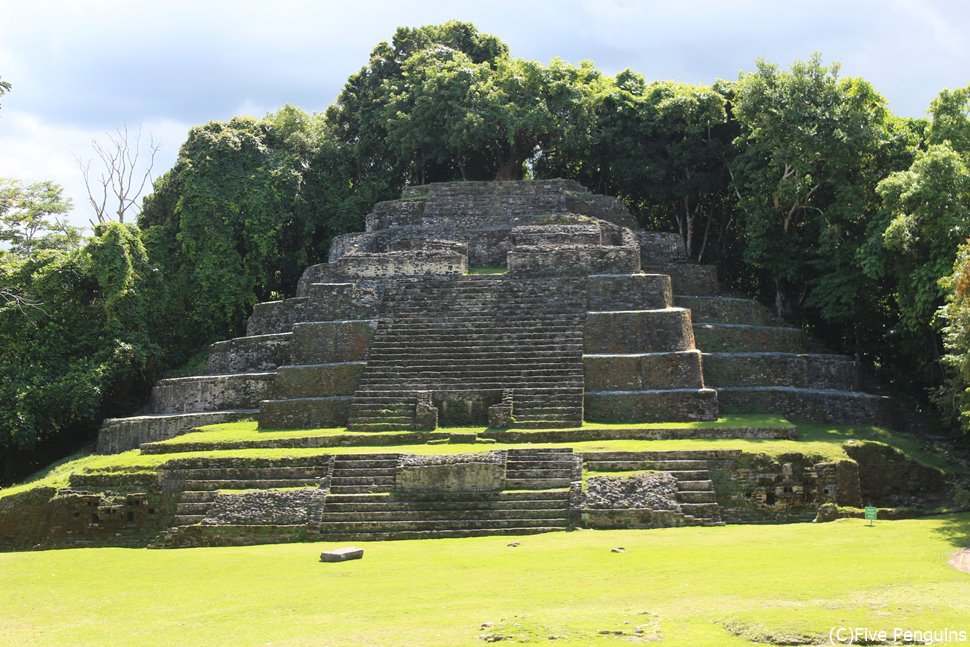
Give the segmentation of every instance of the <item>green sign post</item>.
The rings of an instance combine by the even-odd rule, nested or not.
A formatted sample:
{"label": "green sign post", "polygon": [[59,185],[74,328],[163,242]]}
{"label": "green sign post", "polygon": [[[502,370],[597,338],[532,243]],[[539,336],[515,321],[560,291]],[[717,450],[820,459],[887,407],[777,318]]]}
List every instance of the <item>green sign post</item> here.
{"label": "green sign post", "polygon": [[873,524],[873,521],[877,519],[877,508],[872,506],[868,506],[864,508],[865,519],[869,520],[869,524],[870,528]]}

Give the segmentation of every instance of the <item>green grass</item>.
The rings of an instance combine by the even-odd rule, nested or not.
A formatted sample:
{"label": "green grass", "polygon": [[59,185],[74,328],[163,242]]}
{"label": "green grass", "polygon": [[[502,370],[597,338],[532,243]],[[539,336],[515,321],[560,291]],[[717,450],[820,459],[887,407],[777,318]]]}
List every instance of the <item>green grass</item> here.
{"label": "green grass", "polygon": [[[799,440],[739,439],[611,440],[543,443],[543,447],[570,447],[579,452],[616,451],[713,450],[739,450],[776,456],[791,453],[801,453],[815,460],[843,460],[847,458],[842,446],[848,441],[872,441],[885,443],[898,448],[923,463],[950,472],[958,468],[920,445],[915,437],[873,426],[840,426],[798,422]],[[166,454],[142,454],[137,450],[111,455],[92,455],[72,457],[36,474],[26,482],[0,490],[0,498],[36,487],[65,487],[70,473],[85,471],[141,471],[153,469],[171,460],[204,457],[278,458],[340,453],[349,454],[396,452],[427,455],[490,451],[535,446],[530,444],[497,442],[489,444],[456,443],[436,444],[399,444],[383,446],[363,446],[312,448],[273,448],[195,451]],[[165,442],[169,444],[238,441],[307,436],[370,435],[374,432],[348,432],[342,428],[278,431],[260,431],[253,420],[208,426]],[[636,425],[601,425],[586,423],[591,427],[653,428],[666,427],[699,428],[706,426],[736,427],[741,426],[783,426],[789,424],[785,419],[767,415],[730,416],[707,423],[643,423]],[[483,427],[441,429],[453,433],[482,432]],[[402,435],[409,432],[380,432],[389,435]]]}
{"label": "green grass", "polygon": [[504,267],[469,267],[466,273],[468,275],[491,275],[508,274],[508,268]]}
{"label": "green grass", "polygon": [[[377,435],[390,436],[415,432],[353,432],[341,427],[298,430],[260,430],[254,420],[223,423],[202,427],[197,431],[160,442],[165,445],[177,445],[201,443],[240,442],[281,438],[291,438],[337,436],[343,435],[372,437]],[[606,430],[617,429],[716,429],[746,427],[784,428],[792,425],[786,418],[768,414],[741,414],[724,417],[713,421],[657,423],[606,423],[584,422],[580,429]],[[435,431],[445,433],[479,433],[491,430],[483,426],[443,427]],[[541,434],[552,430],[543,429],[534,431]],[[531,430],[516,430],[517,433],[527,433]]]}
{"label": "green grass", "polygon": [[[745,645],[753,638],[779,640],[796,635],[826,643],[831,627],[848,627],[970,630],[970,577],[945,564],[956,548],[970,544],[970,515],[875,523],[851,519],[833,523],[625,531],[581,531],[513,538],[521,545],[508,548],[511,537],[365,543],[365,559],[339,564],[319,564],[318,553],[333,544],[294,544],[236,548],[155,551],[107,548],[0,554],[0,644],[7,645],[388,645],[457,646],[489,644],[478,636],[502,634],[533,645],[643,645],[637,636],[661,638],[659,645],[695,647]],[[619,545],[627,552],[611,553]]]}

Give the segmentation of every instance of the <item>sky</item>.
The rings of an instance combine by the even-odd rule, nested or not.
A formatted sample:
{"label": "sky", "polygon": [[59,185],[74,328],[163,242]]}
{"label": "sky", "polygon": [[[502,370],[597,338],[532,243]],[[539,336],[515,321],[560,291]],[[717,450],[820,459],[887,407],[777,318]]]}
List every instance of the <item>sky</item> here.
{"label": "sky", "polygon": [[83,225],[92,215],[78,161],[93,158],[92,139],[107,144],[107,133],[123,127],[150,135],[160,146],[153,172],[156,176],[171,167],[191,126],[244,114],[261,116],[289,103],[311,112],[322,111],[333,102],[349,75],[362,68],[375,44],[391,38],[396,28],[465,20],[507,42],[512,55],[545,62],[556,56],[573,63],[590,58],[608,75],[630,67],[649,79],[709,83],[719,78],[735,79],[762,58],[785,67],[818,51],[826,63],[841,62],[843,76],[862,76],[884,94],[895,114],[922,117],[939,89],[970,85],[970,2],[959,0],[559,0],[420,1],[176,0],[0,0],[0,78],[14,85],[0,100],[0,176],[29,181],[52,180],[62,185],[75,204],[71,220]]}

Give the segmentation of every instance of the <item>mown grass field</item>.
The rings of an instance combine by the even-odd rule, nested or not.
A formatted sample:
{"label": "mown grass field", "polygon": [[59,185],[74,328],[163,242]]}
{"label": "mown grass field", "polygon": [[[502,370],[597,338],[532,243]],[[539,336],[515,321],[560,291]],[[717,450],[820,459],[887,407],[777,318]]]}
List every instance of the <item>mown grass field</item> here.
{"label": "mown grass field", "polygon": [[961,546],[970,545],[970,514],[876,523],[874,527],[853,518],[832,523],[620,531],[579,531],[530,536],[364,543],[364,560],[337,564],[320,564],[318,554],[330,544],[296,544],[233,548],[165,550],[103,548],[0,554],[0,645],[485,645],[485,637],[506,636],[497,644],[600,645],[658,644],[675,646],[742,645],[757,641],[826,643],[832,627],[970,630],[970,576],[947,566],[948,557]]}

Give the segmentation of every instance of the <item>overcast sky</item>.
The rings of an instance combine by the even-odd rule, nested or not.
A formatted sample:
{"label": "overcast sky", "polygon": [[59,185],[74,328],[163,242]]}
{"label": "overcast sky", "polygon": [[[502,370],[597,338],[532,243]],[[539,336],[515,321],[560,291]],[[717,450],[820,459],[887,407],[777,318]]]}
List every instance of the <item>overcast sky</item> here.
{"label": "overcast sky", "polygon": [[168,0],[0,0],[0,77],[14,86],[0,101],[0,175],[31,181],[49,178],[63,185],[75,203],[74,221],[84,223],[91,214],[74,156],[91,157],[90,140],[122,125],[149,130],[162,145],[156,171],[170,168],[190,126],[243,114],[262,115],[289,102],[308,111],[323,111],[335,98],[348,76],[365,64],[373,45],[392,36],[396,27],[440,23],[452,18],[470,21],[507,42],[513,55],[543,61],[558,56],[573,63],[590,58],[607,74],[629,67],[652,79],[672,79],[696,83],[736,78],[760,57],[785,66],[818,50],[826,62],[841,61],[843,75],[864,77],[875,85],[898,115],[922,116],[939,89],[970,84],[970,2],[959,0],[718,0],[484,1],[357,2]]}

